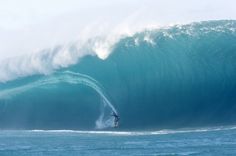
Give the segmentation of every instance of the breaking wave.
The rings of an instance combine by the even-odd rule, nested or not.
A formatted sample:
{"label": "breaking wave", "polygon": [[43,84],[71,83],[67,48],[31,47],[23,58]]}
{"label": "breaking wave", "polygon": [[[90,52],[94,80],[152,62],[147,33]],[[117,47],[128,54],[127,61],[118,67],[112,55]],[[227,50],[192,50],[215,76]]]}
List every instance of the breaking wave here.
{"label": "breaking wave", "polygon": [[236,21],[229,20],[201,22],[143,31],[129,36],[122,36],[110,41],[93,39],[82,45],[73,44],[65,47],[60,46],[31,55],[8,59],[0,62],[0,128],[46,129],[94,129],[94,122],[98,128],[107,128],[112,126],[113,120],[110,115],[111,111],[119,112],[121,117],[120,124],[120,129],[140,129],[192,127],[211,126],[235,124],[236,118]]}

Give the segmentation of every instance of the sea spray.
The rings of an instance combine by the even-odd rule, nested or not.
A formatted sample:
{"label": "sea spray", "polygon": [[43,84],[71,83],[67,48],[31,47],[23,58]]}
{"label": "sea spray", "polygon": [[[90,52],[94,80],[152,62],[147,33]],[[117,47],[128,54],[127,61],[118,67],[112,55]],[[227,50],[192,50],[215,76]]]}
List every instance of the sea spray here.
{"label": "sea spray", "polygon": [[113,119],[110,114],[113,112],[117,113],[117,111],[110,101],[108,99],[107,95],[106,95],[104,90],[101,86],[96,80],[91,77],[84,74],[83,74],[67,71],[63,72],[58,72],[46,78],[41,79],[34,82],[16,87],[3,90],[0,91],[0,99],[6,99],[19,95],[24,92],[28,91],[34,88],[43,87],[50,84],[55,84],[63,82],[71,84],[80,84],[88,86],[95,90],[100,96],[101,98],[101,113],[99,117],[96,122],[96,127],[94,128],[101,129],[107,128],[113,126]]}
{"label": "sea spray", "polygon": [[[0,67],[5,70],[0,70],[0,74],[6,74],[13,75],[17,72],[20,76],[11,81],[4,81],[0,86],[0,128],[8,128],[15,127],[24,129],[81,129],[90,130],[94,129],[94,121],[106,121],[105,116],[111,118],[111,115],[104,110],[104,120],[97,120],[98,115],[103,117],[99,110],[99,106],[109,108],[110,112],[115,110],[109,103],[111,100],[119,111],[119,114],[122,118],[122,124],[118,127],[123,130],[164,129],[190,127],[215,126],[231,124],[235,124],[236,120],[236,48],[236,21],[232,20],[223,20],[219,21],[209,21],[193,23],[185,25],[178,25],[162,28],[155,30],[145,30],[132,36],[122,38],[119,42],[114,45],[110,54],[105,60],[95,55],[87,55],[81,58],[73,65],[57,69],[55,73],[49,73],[45,75],[37,75],[33,72],[27,73],[32,76],[21,77],[25,74],[10,63]],[[37,56],[36,60],[41,60],[46,64],[51,61]],[[31,67],[33,62],[28,61],[26,68]],[[91,83],[86,80],[92,81],[95,86],[87,87]],[[30,89],[33,85],[35,87],[29,92],[24,91]],[[14,69],[9,71],[5,66]],[[1,100],[8,97],[12,98],[8,100]],[[7,102],[7,107],[2,106]],[[15,96],[22,92],[21,96]],[[82,73],[87,75],[78,74],[75,73]],[[97,80],[102,86],[97,84]],[[65,81],[70,82],[69,85]]]}

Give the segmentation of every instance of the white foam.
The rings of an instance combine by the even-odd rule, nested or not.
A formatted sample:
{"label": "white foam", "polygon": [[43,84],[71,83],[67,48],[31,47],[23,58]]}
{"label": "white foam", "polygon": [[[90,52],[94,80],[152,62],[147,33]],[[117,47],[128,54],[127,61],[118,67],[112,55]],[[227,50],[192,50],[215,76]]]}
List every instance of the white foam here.
{"label": "white foam", "polygon": [[33,75],[38,74],[42,74],[47,75],[58,69],[67,67],[76,63],[83,57],[87,55],[97,55],[101,59],[106,59],[112,51],[113,47],[119,40],[125,36],[130,34],[123,35],[125,34],[121,32],[115,32],[115,30],[113,34],[112,31],[109,36],[98,37],[86,39],[86,41],[82,40],[77,41],[69,44],[55,46],[52,48],[47,49],[32,53],[26,53],[28,54],[2,59],[0,62],[0,83],[5,82],[16,79],[20,77],[24,77]]}
{"label": "white foam", "polygon": [[[83,32],[80,37],[76,41],[68,43],[61,44],[44,50],[40,50],[36,52],[28,53],[23,55],[2,59],[0,57],[0,83],[5,82],[16,79],[20,77],[24,77],[37,74],[50,74],[58,69],[67,67],[76,63],[82,58],[87,55],[97,55],[101,59],[106,59],[113,50],[114,46],[123,38],[128,36],[132,36],[136,33],[146,30],[160,29],[160,25],[144,25],[132,26],[132,19],[129,18],[123,22],[117,25],[111,30],[105,27],[101,26],[101,31],[98,27],[98,32],[94,34],[94,31],[90,32],[91,30],[89,29]],[[167,31],[163,31],[163,36],[165,36],[173,39],[175,35],[182,34],[184,33],[192,36],[196,33],[193,27],[195,23],[189,26],[187,30],[184,25],[176,25],[175,27],[179,29],[179,31],[173,34],[172,34]],[[230,22],[226,22],[223,26],[201,28],[200,30],[205,33],[212,31],[219,32],[230,31],[234,33],[236,29],[234,28],[234,24]],[[143,38],[137,37],[134,40],[134,45],[137,46],[143,41],[153,46],[156,44],[153,37],[149,32],[144,34]],[[161,28],[165,29],[169,29],[172,25],[163,27]],[[95,29],[96,25],[90,29]]]}
{"label": "white foam", "polygon": [[236,130],[236,126],[223,126],[221,127],[214,127],[204,128],[194,129],[176,130],[167,130],[149,131],[89,131],[71,130],[28,130],[28,132],[32,132],[55,133],[70,133],[87,134],[95,134],[110,135],[127,136],[136,136],[153,135],[166,135],[170,134],[187,133],[199,133],[206,132],[223,131],[232,130]]}

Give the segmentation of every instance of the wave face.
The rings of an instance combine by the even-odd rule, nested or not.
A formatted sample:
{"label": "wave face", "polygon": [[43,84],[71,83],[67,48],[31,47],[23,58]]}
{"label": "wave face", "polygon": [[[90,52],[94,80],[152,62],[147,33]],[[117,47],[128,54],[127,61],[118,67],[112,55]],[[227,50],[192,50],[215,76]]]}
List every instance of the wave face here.
{"label": "wave face", "polygon": [[51,74],[47,75],[35,75],[17,79],[0,84],[0,127],[8,129],[12,128],[35,129],[94,129],[96,126],[101,128],[110,127],[112,120],[109,113],[115,110],[120,114],[120,129],[136,129],[169,128],[212,126],[220,125],[235,124],[236,118],[236,21],[208,21],[183,25],[178,25],[171,27],[155,30],[147,30],[122,39],[114,45],[113,49],[110,55],[104,60],[94,55],[87,55],[80,59],[78,63],[65,68],[62,68]]}

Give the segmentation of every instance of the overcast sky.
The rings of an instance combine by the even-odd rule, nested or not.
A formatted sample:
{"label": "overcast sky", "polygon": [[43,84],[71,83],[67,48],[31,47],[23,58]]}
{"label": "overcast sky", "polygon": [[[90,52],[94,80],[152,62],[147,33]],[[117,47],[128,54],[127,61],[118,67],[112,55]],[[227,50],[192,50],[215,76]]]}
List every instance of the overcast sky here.
{"label": "overcast sky", "polygon": [[127,29],[131,30],[137,27],[143,27],[151,25],[163,25],[179,23],[186,23],[194,21],[221,19],[236,19],[236,0],[0,0],[0,60],[5,58],[28,53],[40,51],[42,49],[50,47],[56,44],[61,44],[73,41],[83,37],[94,36],[91,34],[108,33],[114,29],[122,31],[121,29]]}

